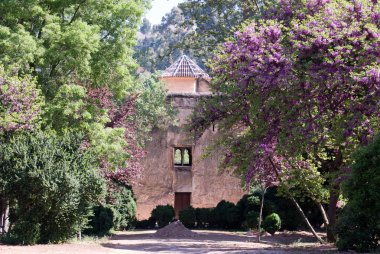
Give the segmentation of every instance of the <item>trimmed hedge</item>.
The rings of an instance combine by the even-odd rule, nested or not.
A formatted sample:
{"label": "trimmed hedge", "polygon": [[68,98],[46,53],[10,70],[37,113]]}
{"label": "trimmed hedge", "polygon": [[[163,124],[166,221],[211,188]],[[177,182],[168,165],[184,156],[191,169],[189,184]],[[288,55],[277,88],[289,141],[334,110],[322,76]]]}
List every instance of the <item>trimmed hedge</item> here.
{"label": "trimmed hedge", "polygon": [[258,227],[259,217],[259,212],[253,211],[249,211],[246,216],[245,218],[246,218],[245,222],[248,228],[250,229],[254,229]]}
{"label": "trimmed hedge", "polygon": [[195,227],[196,219],[196,212],[194,208],[192,207],[190,207],[180,211],[179,214],[179,219],[185,227],[190,228],[191,228]]}
{"label": "trimmed hedge", "polygon": [[158,205],[151,213],[151,217],[156,221],[159,227],[163,227],[167,225],[173,220],[175,216],[175,212],[174,208],[170,205]]}
{"label": "trimmed hedge", "polygon": [[239,209],[233,203],[223,200],[217,204],[217,205],[213,211],[216,226],[220,228],[231,229],[236,229],[241,227],[242,222],[242,218],[241,218]]}
{"label": "trimmed hedge", "polygon": [[156,222],[154,218],[150,217],[149,219],[145,220],[137,221],[135,227],[136,225],[136,229],[151,229],[155,228],[155,226]]}
{"label": "trimmed hedge", "polygon": [[195,209],[196,215],[196,220],[198,229],[199,228],[206,228],[211,227],[212,210],[214,210],[211,208],[197,208]]}

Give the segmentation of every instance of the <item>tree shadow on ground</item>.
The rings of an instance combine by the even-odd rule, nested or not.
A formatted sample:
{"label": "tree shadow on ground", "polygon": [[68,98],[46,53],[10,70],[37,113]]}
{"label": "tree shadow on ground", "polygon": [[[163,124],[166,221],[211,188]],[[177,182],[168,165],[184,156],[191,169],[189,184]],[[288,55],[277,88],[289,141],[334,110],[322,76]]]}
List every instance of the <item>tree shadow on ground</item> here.
{"label": "tree shadow on ground", "polygon": [[284,236],[262,236],[262,242],[257,243],[257,235],[248,236],[243,234],[227,232],[215,232],[209,231],[207,232],[197,231],[197,236],[189,238],[172,238],[158,237],[151,233],[142,232],[126,233],[119,234],[111,237],[110,242],[102,244],[103,247],[117,249],[135,251],[151,253],[155,252],[174,253],[197,253],[201,254],[216,253],[231,253],[235,254],[250,253],[323,253],[329,252],[336,253],[335,249],[330,246],[332,245],[320,246],[316,248],[291,246],[295,243],[315,243],[314,239],[305,235],[291,234]]}

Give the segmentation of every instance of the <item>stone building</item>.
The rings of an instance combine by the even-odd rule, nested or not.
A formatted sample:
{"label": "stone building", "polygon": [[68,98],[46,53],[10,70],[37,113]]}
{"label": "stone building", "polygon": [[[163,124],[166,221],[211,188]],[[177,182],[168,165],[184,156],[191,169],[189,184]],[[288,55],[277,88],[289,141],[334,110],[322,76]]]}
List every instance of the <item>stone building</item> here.
{"label": "stone building", "polygon": [[210,96],[209,87],[210,77],[193,61],[184,55],[162,73],[160,78],[164,83],[168,91],[168,100],[178,111],[177,124],[170,126],[165,130],[157,129],[152,132],[152,141],[147,144],[147,155],[144,161],[145,170],[142,179],[133,187],[137,201],[137,219],[147,219],[152,211],[156,206],[169,204],[174,207],[177,215],[180,210],[189,206],[198,207],[215,207],[222,199],[236,203],[244,193],[241,187],[239,179],[226,173],[222,173],[218,168],[222,154],[215,153],[212,157],[201,158],[204,150],[217,135],[217,131],[214,127],[207,130],[199,140],[194,141],[183,128],[197,101],[201,96]]}

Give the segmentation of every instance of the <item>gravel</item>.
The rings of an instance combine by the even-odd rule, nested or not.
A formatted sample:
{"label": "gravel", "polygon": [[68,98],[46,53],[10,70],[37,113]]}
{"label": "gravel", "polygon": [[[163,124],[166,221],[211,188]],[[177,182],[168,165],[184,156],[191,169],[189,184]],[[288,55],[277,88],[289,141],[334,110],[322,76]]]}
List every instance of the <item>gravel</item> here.
{"label": "gravel", "polygon": [[179,221],[174,221],[168,225],[158,230],[157,231],[157,232],[153,235],[157,237],[174,238],[193,237],[199,236],[198,235],[198,234],[188,229]]}

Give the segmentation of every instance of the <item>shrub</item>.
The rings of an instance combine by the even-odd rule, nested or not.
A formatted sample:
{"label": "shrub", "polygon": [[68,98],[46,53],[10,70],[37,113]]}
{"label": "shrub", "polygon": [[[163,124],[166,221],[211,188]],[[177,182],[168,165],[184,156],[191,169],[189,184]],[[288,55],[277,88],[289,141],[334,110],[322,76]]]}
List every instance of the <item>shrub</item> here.
{"label": "shrub", "polygon": [[342,250],[346,250],[350,249],[362,252],[375,251],[379,251],[380,227],[380,193],[379,189],[380,183],[380,135],[375,140],[366,147],[358,150],[354,155],[351,175],[343,184],[343,194],[349,200],[343,209],[342,213],[337,222],[336,231],[338,239],[337,244],[338,249]]}
{"label": "shrub", "polygon": [[179,212],[179,219],[183,224],[184,226],[188,228],[192,228],[195,226],[196,218],[196,212],[194,208],[193,207],[189,207]]}
{"label": "shrub", "polygon": [[175,215],[175,213],[174,208],[170,205],[158,205],[151,213],[151,217],[157,222],[159,227],[163,227],[169,224],[173,219]]}
{"label": "shrub", "polygon": [[217,227],[230,229],[235,228],[239,228],[241,227],[242,219],[240,215],[239,209],[232,203],[224,200],[221,200],[217,205],[213,211],[215,218]]}
{"label": "shrub", "polygon": [[246,216],[246,224],[249,229],[257,228],[258,227],[259,215],[260,215],[259,212],[253,211],[249,211]]}
{"label": "shrub", "polygon": [[237,205],[236,205],[239,210],[240,214],[242,217],[246,217],[247,213],[250,211],[259,211],[260,207],[260,194],[258,193],[250,193],[252,194],[247,194],[242,197],[238,202]]}
{"label": "shrub", "polygon": [[95,206],[93,209],[93,216],[90,217],[89,224],[89,228],[83,231],[84,234],[103,236],[109,233],[109,232],[114,226],[115,214],[115,210],[110,207],[112,206],[104,206],[100,205],[102,206]]}
{"label": "shrub", "polygon": [[4,191],[4,195],[9,199],[10,207],[10,220],[13,226],[9,230],[8,234],[10,239],[22,244],[45,243],[50,242],[54,243],[66,241],[74,235],[79,230],[85,226],[90,215],[91,208],[104,193],[104,180],[95,169],[91,156],[81,149],[83,137],[76,134],[64,134],[63,137],[47,132],[40,132],[20,134],[8,140],[0,139],[0,189]]}
{"label": "shrub", "polygon": [[155,227],[156,220],[154,218],[150,217],[149,219],[145,220],[137,221],[136,224],[136,228],[139,229],[151,229]]}
{"label": "shrub", "polygon": [[281,228],[281,220],[278,214],[274,213],[270,214],[271,215],[266,216],[263,222],[263,229],[267,232],[273,235],[273,234]]}
{"label": "shrub", "polygon": [[107,204],[111,205],[114,210],[115,208],[114,230],[122,230],[127,229],[132,227],[136,220],[136,204],[131,187],[120,182],[113,181],[109,182],[108,187]]}
{"label": "shrub", "polygon": [[197,227],[202,228],[209,227],[213,226],[211,224],[211,218],[212,208],[197,208],[195,209],[196,217]]}
{"label": "shrub", "polygon": [[20,222],[16,224],[12,230],[6,235],[4,239],[2,239],[3,241],[9,244],[15,244],[32,245],[36,244],[39,240],[40,232],[40,224],[27,221],[20,221]]}
{"label": "shrub", "polygon": [[[272,187],[267,190],[265,197],[265,201],[263,215],[264,217],[272,213],[276,213],[280,216],[281,220],[281,228],[288,230],[295,230],[306,227],[305,223],[303,219],[300,215],[295,206],[290,200],[281,196],[278,196],[277,187]],[[314,202],[309,198],[304,198],[303,202],[299,202],[299,204],[308,218],[311,224],[316,227],[320,226],[324,222],[320,211]]]}

